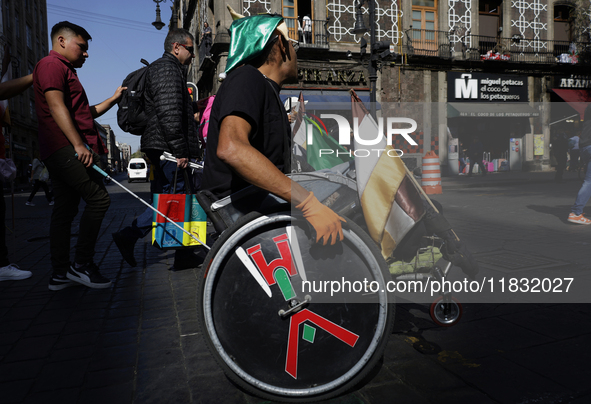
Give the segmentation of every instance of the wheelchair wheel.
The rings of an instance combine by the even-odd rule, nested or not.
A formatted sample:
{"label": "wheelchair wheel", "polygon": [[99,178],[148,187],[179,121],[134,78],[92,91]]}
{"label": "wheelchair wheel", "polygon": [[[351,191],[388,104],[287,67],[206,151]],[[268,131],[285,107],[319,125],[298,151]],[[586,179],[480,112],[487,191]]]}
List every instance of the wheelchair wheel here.
{"label": "wheelchair wheel", "polygon": [[463,309],[461,303],[456,298],[452,297],[449,303],[443,302],[443,296],[439,296],[431,305],[430,310],[430,315],[433,321],[440,326],[447,327],[454,325],[459,321],[463,313]]}
{"label": "wheelchair wheel", "polygon": [[[380,360],[393,327],[394,305],[388,304],[385,283],[389,278],[387,266],[375,244],[359,227],[351,223],[344,226],[344,241],[333,246],[322,246],[309,242],[307,222],[288,213],[261,214],[252,213],[242,218],[222,234],[205,260],[199,282],[197,302],[200,324],[206,343],[215,359],[232,381],[250,393],[266,399],[288,402],[309,402],[327,399],[349,391],[362,381]],[[371,293],[344,294],[325,301],[313,288],[304,290],[304,282],[323,282],[337,276],[353,283],[364,279],[379,283],[379,291]]]}

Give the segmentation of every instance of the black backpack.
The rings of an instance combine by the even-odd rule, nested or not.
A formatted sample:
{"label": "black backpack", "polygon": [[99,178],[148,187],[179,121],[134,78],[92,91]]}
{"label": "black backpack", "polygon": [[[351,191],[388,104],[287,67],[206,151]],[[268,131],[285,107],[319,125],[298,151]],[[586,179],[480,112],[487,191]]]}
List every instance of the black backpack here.
{"label": "black backpack", "polygon": [[140,136],[144,133],[149,117],[146,113],[145,108],[145,101],[144,96],[146,75],[150,64],[144,59],[140,60],[145,66],[129,74],[122,83],[122,87],[127,87],[122,96],[118,104],[117,121],[120,128],[126,132]]}

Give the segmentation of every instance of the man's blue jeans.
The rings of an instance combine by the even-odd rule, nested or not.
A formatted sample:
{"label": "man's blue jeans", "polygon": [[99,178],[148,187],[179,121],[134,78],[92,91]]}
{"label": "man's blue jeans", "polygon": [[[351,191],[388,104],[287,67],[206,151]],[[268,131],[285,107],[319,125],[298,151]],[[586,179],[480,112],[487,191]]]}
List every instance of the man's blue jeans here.
{"label": "man's blue jeans", "polygon": [[583,167],[587,167],[585,178],[583,183],[577,195],[575,203],[572,207],[571,210],[574,214],[578,216],[582,214],[585,206],[591,197],[591,170],[588,169],[587,164],[591,158],[591,145],[581,148],[580,152],[581,164],[583,164]]}

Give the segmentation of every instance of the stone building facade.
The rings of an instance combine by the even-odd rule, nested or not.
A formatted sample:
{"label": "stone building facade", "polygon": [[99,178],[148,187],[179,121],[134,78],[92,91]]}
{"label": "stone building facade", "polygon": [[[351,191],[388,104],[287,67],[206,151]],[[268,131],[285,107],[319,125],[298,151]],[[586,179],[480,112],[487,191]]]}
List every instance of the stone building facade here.
{"label": "stone building facade", "polygon": [[[422,155],[429,151],[437,152],[443,166],[457,163],[448,161],[448,152],[456,150],[455,141],[467,146],[476,134],[480,137],[491,160],[511,157],[522,162],[513,169],[550,170],[550,146],[552,133],[559,131],[576,134],[591,87],[584,62],[588,53],[591,7],[591,0],[374,0],[375,18],[373,25],[379,49],[372,51],[370,33],[354,34],[357,15],[361,13],[365,26],[370,28],[368,0],[359,7],[356,0],[231,0],[224,2],[180,0],[179,23],[199,38],[205,20],[213,28],[213,44],[210,57],[199,56],[192,69],[192,81],[197,83],[200,97],[214,94],[219,86],[218,75],[224,71],[229,43],[228,28],[232,21],[226,9],[226,2],[241,14],[276,13],[284,15],[292,38],[301,40],[298,55],[299,83],[283,87],[282,97],[297,96],[301,91],[307,100],[335,102],[346,100],[350,89],[354,89],[364,101],[370,100],[370,82],[367,70],[370,56],[374,57],[378,70],[376,98],[379,104],[378,115],[412,113],[419,126],[413,136],[419,146],[412,146],[398,138],[395,145],[406,153],[407,164],[420,166]],[[312,19],[312,33],[303,39],[298,30],[305,15]],[[364,53],[362,37],[367,43]]]}
{"label": "stone building facade", "polygon": [[[49,52],[48,45],[47,11],[46,0],[0,0],[0,51],[3,56],[6,45],[10,53],[10,66],[13,78],[20,77],[32,73],[37,62]],[[26,175],[28,167],[32,160],[35,150],[38,150],[37,131],[37,118],[35,109],[33,88],[31,88],[20,95],[9,100],[9,112],[12,126],[3,128],[5,134],[6,144],[1,146],[7,148],[7,155],[11,155],[17,166],[19,181],[27,181]]]}

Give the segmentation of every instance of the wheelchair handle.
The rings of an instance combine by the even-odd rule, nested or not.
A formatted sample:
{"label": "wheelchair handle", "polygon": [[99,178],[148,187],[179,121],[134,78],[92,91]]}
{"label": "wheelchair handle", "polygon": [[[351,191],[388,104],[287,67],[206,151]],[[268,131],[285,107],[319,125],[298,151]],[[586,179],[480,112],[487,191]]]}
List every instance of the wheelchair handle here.
{"label": "wheelchair handle", "polygon": [[[160,160],[165,161],[175,162],[177,161],[175,157],[171,154],[167,152],[162,152],[164,153],[160,156]],[[199,169],[203,169],[203,164],[201,164],[193,162],[189,162],[189,166],[190,168]]]}

